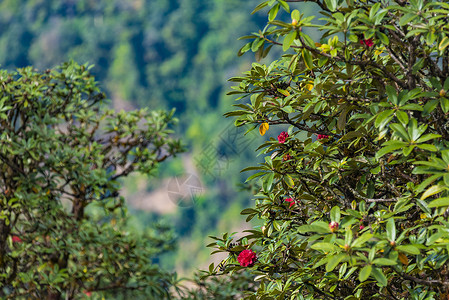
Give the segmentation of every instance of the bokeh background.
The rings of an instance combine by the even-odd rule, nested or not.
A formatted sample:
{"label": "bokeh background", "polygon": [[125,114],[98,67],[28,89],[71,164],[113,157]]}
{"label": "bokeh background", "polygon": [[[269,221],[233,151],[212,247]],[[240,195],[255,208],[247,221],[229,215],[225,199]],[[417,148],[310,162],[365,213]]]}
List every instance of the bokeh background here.
{"label": "bokeh background", "polygon": [[[128,225],[130,230],[147,231],[155,223],[170,226],[177,238],[178,249],[155,259],[164,269],[175,270],[184,276],[191,276],[196,269],[206,268],[212,260],[220,261],[220,257],[210,257],[210,250],[204,246],[211,241],[207,235],[218,235],[223,232],[239,232],[258,223],[247,224],[243,217],[238,217],[241,210],[251,204],[251,186],[242,185],[248,175],[240,173],[241,168],[257,163],[257,154],[254,150],[262,139],[277,136],[274,130],[262,138],[255,129],[242,138],[245,129],[235,129],[232,120],[222,117],[235,101],[234,97],[225,95],[231,89],[227,79],[248,69],[255,56],[248,53],[238,58],[237,51],[246,43],[238,37],[260,30],[267,19],[266,11],[250,15],[259,1],[223,0],[2,0],[0,4],[0,66],[10,70],[31,65],[40,70],[51,68],[65,61],[73,60],[81,64],[93,64],[92,72],[109,98],[111,106],[117,110],[130,110],[143,107],[150,109],[175,109],[179,124],[173,129],[186,145],[187,152],[163,165],[154,176],[139,175],[126,179],[122,193],[127,200],[128,208],[133,217]],[[301,11],[307,15],[313,14],[314,6],[303,6]]]}

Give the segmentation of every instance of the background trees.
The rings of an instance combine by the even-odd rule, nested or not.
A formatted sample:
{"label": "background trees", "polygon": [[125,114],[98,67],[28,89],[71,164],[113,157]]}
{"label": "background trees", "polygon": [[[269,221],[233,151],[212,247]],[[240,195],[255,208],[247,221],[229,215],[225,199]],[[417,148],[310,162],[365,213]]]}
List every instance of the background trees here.
{"label": "background trees", "polygon": [[[119,110],[147,107],[152,110],[176,108],[176,116],[179,121],[177,133],[188,147],[186,153],[162,165],[157,176],[149,180],[138,174],[131,175],[123,184],[127,197],[133,228],[137,231],[144,231],[151,223],[164,219],[166,224],[172,224],[183,246],[199,254],[193,258],[185,251],[176,251],[159,259],[166,268],[174,269],[176,265],[181,272],[190,274],[198,267],[208,267],[209,251],[202,246],[207,243],[204,231],[206,227],[212,233],[223,232],[241,224],[235,224],[233,217],[248,202],[249,193],[240,192],[234,186],[243,180],[244,176],[236,177],[242,162],[252,158],[252,149],[231,146],[232,140],[222,141],[222,137],[234,134],[231,120],[216,117],[222,115],[233,101],[233,97],[226,97],[225,92],[229,86],[225,80],[248,66],[253,57],[247,56],[238,60],[236,53],[242,42],[236,39],[245,32],[256,28],[266,20],[264,14],[251,15],[246,13],[253,8],[253,3],[236,0],[100,0],[96,1],[86,0],[75,1],[69,0],[46,1],[26,0],[6,0],[0,2],[0,66],[10,71],[31,65],[42,71],[72,59],[80,64],[88,63],[96,66],[90,70],[101,88],[111,100],[111,106]],[[201,182],[205,192],[192,205],[167,211],[150,210],[140,211],[141,207],[136,208],[136,198],[167,194],[167,181],[174,176],[182,176],[193,173]]]}
{"label": "background trees", "polygon": [[[230,94],[241,95],[235,110],[226,115],[236,117],[236,126],[249,124],[270,138],[258,147],[265,160],[261,165],[244,169],[254,173],[247,179],[259,186],[253,206],[242,211],[248,220],[258,217],[265,223],[237,241],[227,235],[216,239],[215,248],[229,254],[224,272],[237,272],[243,268],[237,261],[237,257],[245,248],[257,252],[257,261],[248,268],[260,284],[256,292],[248,292],[247,299],[362,299],[434,299],[447,297],[449,285],[447,265],[448,253],[449,162],[448,121],[449,101],[446,95],[449,88],[448,23],[449,4],[445,2],[415,1],[313,1],[323,17],[317,21],[295,9],[298,1],[272,0],[261,2],[255,11],[268,8],[268,25],[262,30],[245,38],[250,40],[240,51],[256,51],[256,57],[263,57],[273,45],[286,52],[278,59],[264,63],[254,63],[249,71],[231,79],[236,85]],[[315,28],[323,32],[320,39],[312,39],[307,31]],[[210,274],[221,273],[219,269],[211,265]],[[280,135],[275,126],[284,131]]]}
{"label": "background trees", "polygon": [[182,150],[180,142],[170,136],[170,128],[176,120],[167,112],[142,110],[116,113],[104,107],[105,96],[98,88],[86,65],[80,66],[72,62],[39,74],[30,67],[13,72],[1,71],[0,120],[2,129],[0,141],[0,186],[2,190],[0,222],[0,297],[10,299],[28,298],[45,299],[72,298],[98,291],[105,295],[142,295],[159,298],[168,297],[176,280],[175,275],[161,270],[151,261],[157,254],[173,249],[174,235],[164,226],[155,227],[150,235],[132,234],[127,230],[126,208],[119,192],[120,188],[119,179],[135,172],[152,173],[158,164]]}

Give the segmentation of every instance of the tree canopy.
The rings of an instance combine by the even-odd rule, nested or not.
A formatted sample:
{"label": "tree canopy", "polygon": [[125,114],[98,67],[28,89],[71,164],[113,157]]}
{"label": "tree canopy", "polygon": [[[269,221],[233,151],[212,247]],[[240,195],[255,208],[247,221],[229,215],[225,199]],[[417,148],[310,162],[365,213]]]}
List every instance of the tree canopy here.
{"label": "tree canopy", "polygon": [[99,89],[87,66],[71,62],[41,73],[30,67],[20,69],[16,72],[0,71],[0,121],[2,129],[0,137],[0,204],[0,297],[8,299],[71,299],[98,292],[104,295],[129,295],[161,298],[169,297],[177,280],[176,275],[162,270],[151,261],[157,254],[173,249],[174,237],[168,227],[154,227],[151,234],[133,234],[126,230],[126,208],[120,193],[120,179],[134,172],[152,173],[158,164],[182,151],[181,143],[172,137],[170,128],[176,121],[171,112],[140,110],[117,113],[105,107],[105,96]]}

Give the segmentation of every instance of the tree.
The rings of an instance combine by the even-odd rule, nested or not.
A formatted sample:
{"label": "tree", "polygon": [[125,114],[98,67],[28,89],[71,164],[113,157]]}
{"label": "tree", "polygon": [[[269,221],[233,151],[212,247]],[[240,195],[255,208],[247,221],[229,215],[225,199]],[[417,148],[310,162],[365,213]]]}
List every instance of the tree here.
{"label": "tree", "polygon": [[40,74],[29,67],[10,73],[4,70],[0,71],[1,90],[0,103],[0,121],[2,128],[0,140],[0,187],[1,191],[0,238],[0,297],[8,299],[74,299],[96,292],[100,295],[143,295],[162,299],[169,296],[176,281],[175,275],[161,270],[151,261],[157,254],[170,250],[173,246],[174,238],[166,226],[155,227],[153,234],[147,235],[130,233],[126,229],[126,209],[123,198],[119,195],[120,179],[134,172],[152,173],[158,164],[182,150],[180,142],[172,137],[170,128],[175,122],[172,112],[140,110],[116,113],[105,108],[105,96],[99,89],[87,65],[80,66],[72,62]]}
{"label": "tree", "polygon": [[[282,46],[283,56],[266,64],[254,63],[249,71],[230,80],[237,83],[230,95],[240,95],[237,109],[226,114],[235,118],[236,126],[248,125],[269,137],[258,149],[265,158],[265,163],[244,170],[255,172],[247,179],[259,187],[253,206],[242,211],[248,221],[255,217],[260,218],[265,224],[248,231],[246,236],[236,241],[230,236],[224,235],[215,242],[216,251],[227,252],[229,256],[225,263],[224,273],[235,273],[245,269],[251,272],[260,285],[256,292],[246,294],[248,299],[446,299],[449,294],[448,246],[449,236],[449,100],[447,96],[449,88],[449,3],[419,0],[393,1],[316,0],[312,1],[272,0],[259,3],[255,11],[269,7],[267,27],[246,37],[251,40],[241,48],[240,54],[252,50],[258,58],[264,58],[272,46]],[[318,22],[293,8],[300,5],[293,2],[313,2],[324,17]],[[322,32],[320,40],[314,40],[306,33],[315,28]],[[211,266],[211,275],[223,272]]]}

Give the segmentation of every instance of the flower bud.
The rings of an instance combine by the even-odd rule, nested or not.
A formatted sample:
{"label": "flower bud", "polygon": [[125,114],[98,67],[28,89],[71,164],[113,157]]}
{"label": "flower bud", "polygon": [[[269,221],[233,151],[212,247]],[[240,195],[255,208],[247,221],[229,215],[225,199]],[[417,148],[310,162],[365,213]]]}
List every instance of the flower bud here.
{"label": "flower bud", "polygon": [[333,221],[329,223],[329,227],[330,231],[334,233],[335,232],[338,230],[339,226],[338,222]]}
{"label": "flower bud", "polygon": [[298,23],[299,22],[295,19],[293,19],[291,24],[294,26],[296,26]]}
{"label": "flower bud", "polygon": [[443,89],[441,89],[439,93],[440,97],[444,97],[446,95],[446,91]]}

